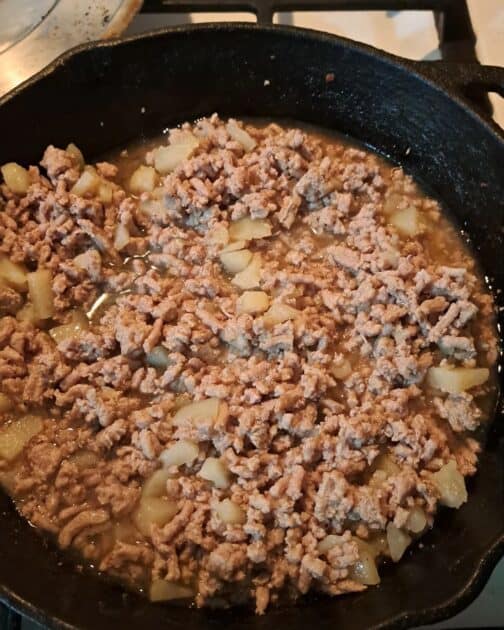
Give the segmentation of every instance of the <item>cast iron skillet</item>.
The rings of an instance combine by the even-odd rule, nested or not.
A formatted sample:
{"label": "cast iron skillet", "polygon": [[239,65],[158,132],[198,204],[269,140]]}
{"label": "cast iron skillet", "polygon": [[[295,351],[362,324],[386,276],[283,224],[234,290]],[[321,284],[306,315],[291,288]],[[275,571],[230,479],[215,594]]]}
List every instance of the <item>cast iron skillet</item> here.
{"label": "cast iron skillet", "polygon": [[[480,117],[462,97],[462,90],[475,86],[504,91],[504,69],[412,63],[340,38],[299,29],[219,24],[174,28],[122,42],[81,46],[55,62],[47,69],[0,101],[0,162],[36,163],[47,143],[63,146],[74,140],[88,157],[184,120],[211,113],[292,118],[338,129],[379,150],[425,182],[434,194],[446,204],[469,237],[503,310],[504,270],[504,140],[497,128]],[[291,608],[273,610],[261,618],[242,610],[215,612],[154,605],[90,575],[79,573],[16,514],[6,496],[0,496],[0,598],[24,614],[52,627],[93,629],[183,627],[193,630],[225,624],[229,628],[277,629],[332,628],[403,628],[434,621],[454,614],[476,597],[504,550],[504,408],[497,410],[477,476],[470,483],[470,501],[458,511],[441,511],[434,528],[400,564],[382,568],[382,584],[363,593],[335,599],[310,598]]]}

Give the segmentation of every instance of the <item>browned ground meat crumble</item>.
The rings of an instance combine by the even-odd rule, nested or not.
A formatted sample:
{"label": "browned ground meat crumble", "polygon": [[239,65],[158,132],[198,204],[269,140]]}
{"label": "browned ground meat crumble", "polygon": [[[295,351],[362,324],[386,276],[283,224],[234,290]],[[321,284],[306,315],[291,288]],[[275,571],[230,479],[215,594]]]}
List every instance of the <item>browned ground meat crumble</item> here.
{"label": "browned ground meat crumble", "polygon": [[[471,435],[483,419],[477,399],[491,391],[488,382],[466,391],[444,392],[430,386],[426,376],[432,366],[492,367],[497,357],[497,340],[492,323],[493,303],[477,276],[474,262],[452,233],[452,251],[438,204],[420,193],[410,178],[369,152],[293,128],[228,124],[214,115],[170,132],[169,142],[190,131],[199,141],[190,155],[160,179],[154,191],[132,195],[120,186],[117,166],[98,162],[94,171],[109,187],[104,199],[97,189],[80,196],[71,191],[83,172],[76,152],[48,146],[39,167],[30,167],[27,194],[15,194],[3,183],[0,200],[0,254],[30,270],[50,269],[55,310],[52,319],[37,324],[15,315],[28,299],[24,292],[0,283],[0,391],[15,402],[15,414],[43,413],[43,426],[13,463],[0,460],[3,481],[23,515],[35,525],[55,535],[61,548],[74,548],[100,569],[143,589],[157,579],[191,587],[198,606],[254,601],[258,614],[285,595],[294,598],[312,589],[335,595],[366,588],[357,570],[362,542],[382,541],[392,526],[406,533],[411,511],[419,507],[429,527],[442,495],[433,475],[453,459],[462,476],[475,473],[479,444]],[[269,223],[273,235],[245,243],[260,264],[258,289],[267,294],[269,302],[296,308],[296,315],[272,324],[264,313],[239,312],[242,292],[222,266],[220,252],[227,245],[231,223],[247,217]],[[143,536],[133,524],[145,483],[161,465],[159,456],[181,439],[197,447],[191,462],[170,467],[161,489],[173,511],[165,522],[150,524]],[[423,221],[419,234],[408,238],[387,219],[387,204],[395,194],[395,209],[413,208]],[[56,343],[48,330],[65,323],[76,309],[92,313],[90,325]],[[185,402],[218,398],[218,415],[175,415]],[[227,482],[217,483],[199,474],[207,458],[218,458]],[[238,516],[227,523],[217,509],[228,498]],[[156,151],[146,153],[146,164],[156,164]],[[235,128],[248,130],[245,146]],[[127,238],[118,245],[118,224]]]}

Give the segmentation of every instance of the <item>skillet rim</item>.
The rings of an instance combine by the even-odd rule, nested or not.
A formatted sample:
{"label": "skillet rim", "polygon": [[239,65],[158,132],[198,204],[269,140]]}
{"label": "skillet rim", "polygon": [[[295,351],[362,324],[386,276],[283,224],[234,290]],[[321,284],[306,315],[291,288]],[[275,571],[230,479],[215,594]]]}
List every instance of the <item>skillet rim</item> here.
{"label": "skillet rim", "polygon": [[[37,73],[0,98],[0,108],[22,92],[63,68],[75,58],[90,51],[119,47],[135,41],[165,37],[175,33],[242,31],[280,32],[293,38],[310,39],[329,44],[338,42],[348,49],[362,53],[408,73],[451,100],[461,108],[489,133],[504,148],[504,130],[473,107],[469,99],[464,96],[461,90],[462,85],[450,79],[449,67],[471,67],[480,71],[484,84],[485,70],[493,67],[476,64],[445,62],[441,61],[431,62],[416,61],[400,57],[354,40],[312,29],[280,25],[265,25],[247,22],[213,22],[173,26],[151,30],[140,34],[113,40],[88,42],[74,47],[59,56]],[[495,567],[504,554],[504,529],[483,554],[465,586],[443,602],[420,610],[405,610],[383,622],[370,626],[367,630],[404,629],[419,625],[435,623],[453,616],[468,606],[482,591]],[[60,618],[47,614],[4,584],[0,583],[0,601],[25,616],[48,627],[69,630],[79,630],[79,626],[72,625]],[[504,391],[500,387],[494,414],[498,412]],[[504,77],[504,67],[500,69]]]}

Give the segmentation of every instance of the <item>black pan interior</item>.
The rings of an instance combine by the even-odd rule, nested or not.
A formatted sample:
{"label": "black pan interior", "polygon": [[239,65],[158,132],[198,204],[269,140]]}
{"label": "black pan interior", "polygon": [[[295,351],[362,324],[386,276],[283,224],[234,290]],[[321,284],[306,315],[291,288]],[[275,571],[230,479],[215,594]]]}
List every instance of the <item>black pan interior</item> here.
{"label": "black pan interior", "polygon": [[[84,47],[0,103],[0,162],[37,163],[46,144],[64,145],[73,140],[91,157],[141,136],[160,132],[161,128],[216,111],[225,115],[299,119],[341,131],[383,152],[423,181],[445,203],[469,237],[498,297],[500,307],[504,307],[504,227],[504,142],[495,129],[485,123],[465,105],[412,70],[412,66],[347,41],[297,29],[226,25],[179,28],[124,43]],[[470,502],[458,511],[441,512],[434,530],[398,565],[384,568],[382,585],[365,593],[337,599],[307,599],[294,608],[273,611],[260,619],[243,610],[216,613],[150,605],[112,585],[75,571],[69,561],[61,558],[16,515],[5,495],[0,495],[0,596],[52,627],[64,622],[78,628],[106,628],[187,627],[195,630],[226,623],[227,627],[300,629],[310,626],[353,629],[389,626],[407,627],[452,614],[476,595],[504,548],[504,463],[503,409],[496,414],[477,477],[470,482]]]}

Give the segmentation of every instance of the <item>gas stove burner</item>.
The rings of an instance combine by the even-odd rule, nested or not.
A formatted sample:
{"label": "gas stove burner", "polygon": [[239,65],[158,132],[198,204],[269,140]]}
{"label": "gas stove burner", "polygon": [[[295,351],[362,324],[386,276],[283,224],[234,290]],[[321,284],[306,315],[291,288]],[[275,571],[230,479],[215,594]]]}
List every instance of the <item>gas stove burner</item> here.
{"label": "gas stove burner", "polygon": [[112,37],[122,33],[141,6],[143,0],[1,0],[0,5],[0,95],[10,90],[43,68],[59,55],[74,46],[87,41]]}

